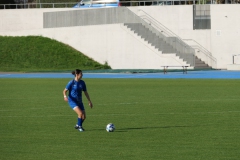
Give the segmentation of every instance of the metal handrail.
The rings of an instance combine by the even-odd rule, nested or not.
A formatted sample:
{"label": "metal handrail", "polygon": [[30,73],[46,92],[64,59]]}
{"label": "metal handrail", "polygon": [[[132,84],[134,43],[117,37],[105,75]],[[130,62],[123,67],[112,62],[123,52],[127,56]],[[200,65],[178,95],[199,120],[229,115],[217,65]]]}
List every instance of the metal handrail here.
{"label": "metal handrail", "polygon": [[[65,5],[65,8],[71,8],[78,3],[80,2],[65,2],[61,3],[30,3],[14,4],[0,4],[0,6],[3,6],[3,9],[7,9],[6,5],[7,6],[15,6],[14,10],[15,9],[21,9],[20,7],[24,6],[24,8],[31,8],[31,6],[40,6],[38,7],[34,7],[37,8],[46,8],[41,6],[45,6],[48,5],[52,7],[45,7],[48,8],[55,8],[56,5]],[[124,1],[118,2],[124,6],[123,4],[129,4],[129,6],[140,6],[140,2],[142,6],[147,6],[146,3],[152,3],[153,5],[153,2],[157,2],[157,4],[160,4],[161,2],[165,2],[165,0],[154,0],[150,1]],[[69,5],[74,5],[70,7],[66,7]],[[177,0],[173,0],[171,1],[175,1]],[[134,5],[137,4],[139,5]],[[119,7],[121,7],[120,5]]]}
{"label": "metal handrail", "polygon": [[[150,25],[152,26],[152,24],[154,25],[156,29],[164,35],[164,34],[168,35],[165,37],[172,37],[177,38],[174,40],[177,40],[180,44],[181,42],[184,47],[192,49],[193,48],[186,43],[178,36],[168,29],[163,25],[159,22],[156,24],[157,23],[151,23],[153,21],[150,21],[150,24],[148,23]],[[158,26],[157,24],[159,23],[160,24],[165,27],[164,29]],[[146,20],[150,20],[146,18],[141,18],[146,21]],[[170,32],[170,34],[167,33]],[[140,17],[142,17],[141,15]]]}
{"label": "metal handrail", "polygon": [[[6,5],[7,6],[16,6],[15,9],[23,9],[17,7],[24,6],[24,8],[31,8],[30,6],[40,6],[34,8],[46,8],[41,6],[48,5],[52,7],[45,7],[48,8],[59,8],[61,7],[56,7],[56,5],[62,5],[66,6],[63,8],[71,8],[74,6],[68,7],[68,5],[75,5],[78,3],[76,2],[64,2],[62,3],[31,3],[13,4],[0,4],[0,6],[3,6],[3,9],[7,9]],[[168,1],[164,0],[156,0],[148,1],[144,0],[146,1],[121,1],[119,2],[123,7],[125,3],[126,4],[130,6],[140,6],[141,3],[141,6],[150,6],[145,4],[149,3],[147,4],[151,3],[152,6],[165,5],[166,2],[170,1],[171,3],[166,5],[174,5],[175,4],[171,2],[183,2],[185,3],[185,4],[182,5],[195,5],[196,4],[187,4],[186,3],[186,1],[187,0],[168,0]],[[230,4],[240,4],[240,3],[234,3],[232,0]],[[194,0],[190,0],[190,1],[195,2]],[[201,3],[197,4],[196,5],[201,5]],[[196,1],[200,1],[202,0],[198,0]]]}
{"label": "metal handrail", "polygon": [[154,18],[147,13],[141,9],[138,10],[141,11],[145,14],[143,15],[138,16],[140,17],[144,20],[148,20],[150,22],[149,26],[150,25],[154,24],[156,27],[156,28],[160,29],[160,32],[165,34],[169,37],[173,37],[175,38],[185,46],[183,47],[191,48],[191,46],[190,46],[186,43],[176,34],[170,30],[165,26]]}
{"label": "metal handrail", "polygon": [[141,11],[145,14],[144,15],[140,15],[140,17],[146,17],[148,18],[144,18],[142,19],[146,19],[152,23],[153,23],[157,25],[157,28],[159,28],[169,36],[172,36],[177,37],[178,41],[179,41],[179,40],[185,44],[187,48],[192,48],[190,49],[197,48],[194,46],[190,45],[183,41],[192,41],[196,43],[197,45],[197,47],[203,54],[209,58],[215,63],[217,62],[217,59],[216,58],[212,56],[211,52],[210,52],[205,48],[197,42],[195,40],[191,39],[181,39],[180,37],[170,30],[165,26],[158,21],[154,18],[152,17],[147,13],[141,9],[137,10],[140,11]]}
{"label": "metal handrail", "polygon": [[[44,7],[42,6],[47,6],[47,5],[50,7],[45,7],[48,8],[56,8],[56,6],[58,5],[62,6],[66,6],[63,8],[72,8],[74,4],[75,5],[78,3],[76,2],[67,2],[65,3],[30,3],[14,4],[0,4],[0,6],[4,6],[3,9],[7,9],[6,5],[7,6],[14,6],[16,7],[12,9],[23,9],[20,7],[22,7],[26,9],[32,8],[46,8]],[[70,7],[68,7],[68,5],[73,5]],[[59,7],[57,7],[57,8],[61,8]]]}
{"label": "metal handrail", "polygon": [[166,33],[169,37],[174,36],[172,37],[176,37],[183,42],[186,46],[186,47],[190,46],[183,41],[182,40],[179,36],[170,30],[165,26],[157,20],[141,9],[137,10],[140,11],[141,11],[145,14],[141,16],[138,17],[147,17],[145,18],[141,18],[144,19],[149,20],[151,24],[153,21],[155,25],[156,23],[157,27],[158,28],[162,29],[164,33]]}
{"label": "metal handrail", "polygon": [[[194,66],[195,64],[195,60],[194,56],[196,51],[183,41],[182,41],[180,37],[179,37],[164,26],[163,28],[159,27],[159,25],[151,25],[161,23],[156,20],[155,21],[154,23],[150,18],[155,19],[148,15],[150,17],[149,19],[146,15],[145,18],[143,15],[141,16],[131,11],[133,13],[140,19],[141,24],[148,28],[153,32],[159,36],[159,38],[163,39],[166,43],[170,45],[177,51],[176,54],[186,60],[188,59],[190,64],[190,65]],[[164,32],[160,32],[162,31],[167,31],[172,34],[167,34],[168,36],[165,35]],[[129,8],[125,8],[128,9],[130,12],[130,9]],[[145,20],[148,19],[148,22]],[[147,16],[147,13],[146,14]],[[163,29],[164,28],[166,29]],[[191,59],[193,60],[190,60]]]}
{"label": "metal handrail", "polygon": [[[209,51],[200,44],[194,40],[192,39],[182,39],[185,41],[192,41],[197,44],[196,47],[197,48],[208,57],[215,62],[218,60],[216,58],[212,56],[211,52]],[[192,44],[191,46],[193,46],[195,48]]]}

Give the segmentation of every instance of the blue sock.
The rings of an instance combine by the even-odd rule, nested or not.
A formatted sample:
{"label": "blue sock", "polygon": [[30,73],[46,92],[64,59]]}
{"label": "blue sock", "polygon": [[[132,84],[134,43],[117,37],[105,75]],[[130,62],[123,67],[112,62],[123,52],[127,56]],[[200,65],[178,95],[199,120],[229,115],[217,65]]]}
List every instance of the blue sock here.
{"label": "blue sock", "polygon": [[80,118],[78,118],[78,126],[82,126],[82,119]]}

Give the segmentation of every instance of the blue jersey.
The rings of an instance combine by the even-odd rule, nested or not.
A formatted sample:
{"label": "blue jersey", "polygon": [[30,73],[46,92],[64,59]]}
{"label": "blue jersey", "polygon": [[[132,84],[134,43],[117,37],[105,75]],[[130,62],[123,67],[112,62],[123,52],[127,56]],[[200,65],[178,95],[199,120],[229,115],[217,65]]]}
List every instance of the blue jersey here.
{"label": "blue jersey", "polygon": [[68,99],[70,101],[76,102],[77,103],[82,102],[82,91],[87,91],[87,89],[84,81],[82,80],[78,81],[72,80],[67,84],[66,88],[69,92]]}

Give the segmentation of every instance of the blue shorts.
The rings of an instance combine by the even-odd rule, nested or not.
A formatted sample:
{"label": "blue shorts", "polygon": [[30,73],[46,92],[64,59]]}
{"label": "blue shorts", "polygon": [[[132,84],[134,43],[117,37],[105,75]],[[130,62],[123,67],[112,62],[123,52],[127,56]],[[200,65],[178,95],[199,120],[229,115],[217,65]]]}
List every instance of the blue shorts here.
{"label": "blue shorts", "polygon": [[79,107],[82,111],[85,110],[83,103],[81,102],[68,101],[70,107],[73,109],[76,107]]}

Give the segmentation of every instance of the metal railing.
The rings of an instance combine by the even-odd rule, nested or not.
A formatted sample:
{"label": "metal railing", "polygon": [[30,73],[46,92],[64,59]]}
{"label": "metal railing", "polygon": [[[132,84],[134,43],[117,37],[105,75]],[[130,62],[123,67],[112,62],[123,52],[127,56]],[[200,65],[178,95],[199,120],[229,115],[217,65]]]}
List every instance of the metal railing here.
{"label": "metal railing", "polygon": [[[146,17],[142,17],[133,12],[127,7],[118,7],[114,8],[98,9],[91,10],[93,9],[87,10],[71,10],[67,11],[49,12],[45,12],[43,16],[43,28],[51,28],[66,27],[75,26],[98,25],[105,24],[128,23],[140,23],[151,31],[155,33],[158,37],[162,39],[169,45],[171,45],[174,50],[170,53],[175,53],[181,58],[188,62],[192,66],[194,66],[195,62],[194,50],[185,43],[180,38],[165,27],[159,28],[159,22],[150,19],[151,23],[150,25],[146,20]],[[156,45],[160,45],[159,44],[156,39],[155,41]],[[168,35],[163,35],[168,32]],[[152,40],[151,38],[147,40]],[[164,31],[163,33],[160,31]]]}
{"label": "metal railing", "polygon": [[[168,44],[169,44],[176,50],[176,54],[181,58],[182,58],[186,61],[192,66],[196,65],[195,64],[195,50],[181,39],[181,38],[170,30],[165,26],[158,21],[152,17],[147,13],[144,11],[140,9],[137,11],[139,12],[137,13],[141,15],[137,15],[144,21],[142,21],[144,26],[150,29],[152,32],[156,34]],[[143,13],[142,15],[140,14]]]}
{"label": "metal railing", "polygon": [[[167,43],[171,45],[177,52],[177,55],[185,60],[188,60],[193,67],[195,63],[195,48],[199,48],[200,51],[208,57],[215,65],[216,59],[212,56],[210,52],[205,49],[196,42],[197,46],[191,47],[186,43],[178,36],[158,21],[142,10],[138,10],[140,15],[138,15],[126,7],[121,7],[119,8],[110,8],[102,10],[74,10],[58,12],[48,12],[44,13],[44,28],[66,27],[73,26],[89,25],[104,24],[127,23],[141,23],[150,30],[156,34]],[[111,15],[111,18],[108,18],[107,15]],[[76,15],[84,15],[80,17]],[[90,16],[92,15],[100,15],[98,16]],[[67,17],[71,16],[71,19],[67,18]],[[101,16],[105,14],[107,16]]]}
{"label": "metal railing", "polygon": [[71,8],[78,3],[74,2],[67,2],[65,3],[33,3],[17,4],[0,4],[0,8],[5,9],[24,9],[39,8]]}
{"label": "metal railing", "polygon": [[[169,43],[172,43],[173,46],[177,46],[175,47],[178,51],[180,47],[180,51],[186,51],[184,48],[184,47],[190,50],[187,51],[188,54],[191,54],[191,52],[194,52],[194,56],[195,55],[202,60],[207,64],[212,67],[215,68],[217,64],[217,60],[216,58],[212,56],[211,52],[209,51],[200,44],[194,40],[192,39],[181,39],[180,37],[170,30],[165,26],[155,19],[145,12],[143,10],[139,9],[138,12],[139,10],[138,14],[141,14],[142,11],[143,15],[138,15],[143,19],[151,25],[153,25],[163,34],[167,37],[176,37],[175,38],[171,38]],[[189,44],[184,41],[191,41],[195,44]],[[170,41],[175,41],[178,43],[172,42]]]}
{"label": "metal railing", "polygon": [[[208,3],[207,0],[202,1],[202,0],[160,0],[148,0],[146,1],[120,1],[120,6],[152,6],[171,5],[186,5],[205,4],[218,4],[218,1],[216,0],[210,0]],[[0,9],[21,9],[40,8],[71,8],[78,3],[74,2],[64,2],[62,3],[31,3],[13,4],[0,4]],[[226,4],[240,4],[240,0],[229,0],[231,1],[226,1],[225,5]]]}
{"label": "metal railing", "polygon": [[207,64],[213,68],[216,68],[217,66],[217,60],[216,58],[212,56],[211,52],[209,51],[204,47],[200,44],[194,40],[192,39],[182,39],[183,41],[187,41],[191,43],[192,41],[192,44],[187,44],[189,45],[193,48],[195,49],[196,56],[200,58],[202,60]]}

